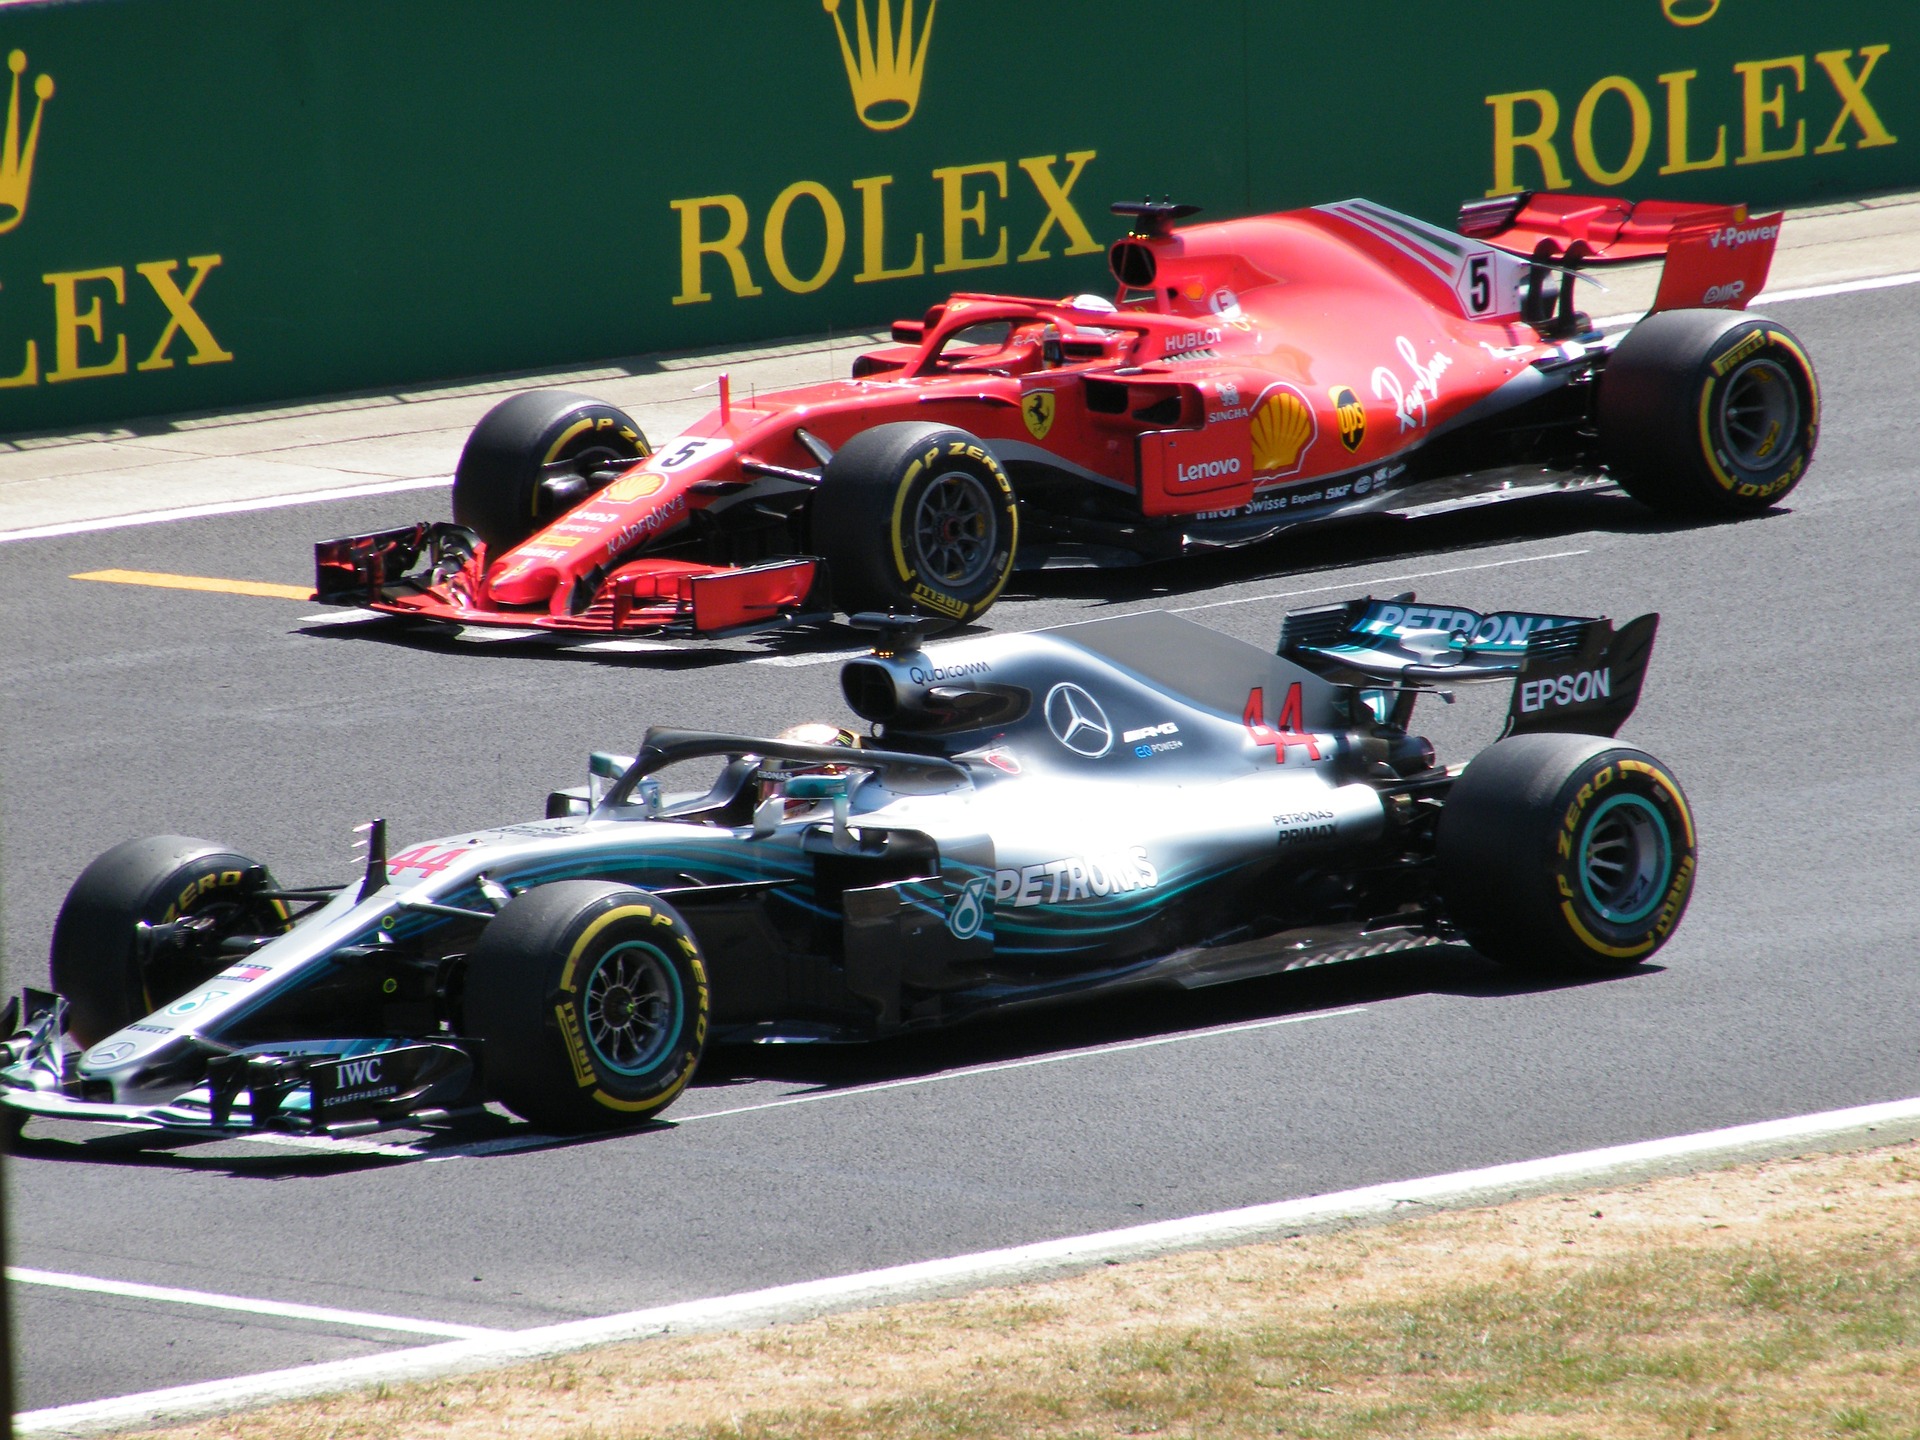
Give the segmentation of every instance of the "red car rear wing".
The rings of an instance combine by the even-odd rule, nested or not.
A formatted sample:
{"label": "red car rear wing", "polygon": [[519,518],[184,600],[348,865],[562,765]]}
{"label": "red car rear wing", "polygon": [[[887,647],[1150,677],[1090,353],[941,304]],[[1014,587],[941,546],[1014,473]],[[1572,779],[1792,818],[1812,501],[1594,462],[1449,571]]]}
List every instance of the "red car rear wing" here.
{"label": "red car rear wing", "polygon": [[1572,266],[1665,258],[1661,281],[1652,309],[1697,308],[1742,308],[1764,288],[1782,218],[1780,213],[1750,218],[1744,205],[1716,205],[1525,192],[1462,205],[1459,232],[1525,258]]}

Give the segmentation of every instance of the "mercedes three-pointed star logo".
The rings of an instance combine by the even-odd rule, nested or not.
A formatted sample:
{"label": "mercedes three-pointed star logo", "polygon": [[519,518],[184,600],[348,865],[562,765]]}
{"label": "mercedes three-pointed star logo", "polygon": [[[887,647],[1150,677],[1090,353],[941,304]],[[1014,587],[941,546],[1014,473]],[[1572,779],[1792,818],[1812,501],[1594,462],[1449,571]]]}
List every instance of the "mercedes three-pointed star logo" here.
{"label": "mercedes three-pointed star logo", "polygon": [[1075,684],[1061,683],[1050,689],[1045,702],[1045,715],[1053,735],[1068,749],[1087,758],[1101,758],[1112,748],[1114,734],[1112,726],[1100,704],[1087,692]]}

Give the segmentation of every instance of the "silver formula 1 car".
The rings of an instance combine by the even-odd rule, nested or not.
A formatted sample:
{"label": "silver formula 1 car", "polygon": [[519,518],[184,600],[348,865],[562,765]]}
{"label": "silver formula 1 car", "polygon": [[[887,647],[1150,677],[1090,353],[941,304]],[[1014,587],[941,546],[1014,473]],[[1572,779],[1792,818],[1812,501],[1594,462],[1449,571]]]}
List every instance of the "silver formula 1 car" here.
{"label": "silver formula 1 car", "polygon": [[[1422,605],[1403,595],[1289,613],[1274,654],[1161,612],[921,648],[924,620],[865,616],[879,642],[842,668],[843,695],[871,731],[767,739],[651,728],[635,757],[595,755],[587,786],[549,796],[546,817],[388,851],[381,821],[370,827],[365,873],[346,884],[289,889],[251,858],[172,835],[117,845],[83,871],[57,917],[50,992],[28,992],[0,1034],[0,1113],[148,1123],[211,1135],[273,1129],[335,1134],[495,1100],[546,1130],[631,1126],[661,1111],[686,1086],[709,1040],[856,1040],[951,1023],[989,1011],[1141,984],[1196,986],[1460,939],[1497,961],[1568,972],[1606,972],[1640,965],[1674,932],[1695,878],[1695,831],[1681,788],[1659,761],[1610,738],[1635,707],[1657,624]],[[1420,693],[1475,680],[1512,684],[1505,735],[1466,765],[1445,766],[1407,724]],[[695,790],[666,788],[695,761],[718,774]]]}

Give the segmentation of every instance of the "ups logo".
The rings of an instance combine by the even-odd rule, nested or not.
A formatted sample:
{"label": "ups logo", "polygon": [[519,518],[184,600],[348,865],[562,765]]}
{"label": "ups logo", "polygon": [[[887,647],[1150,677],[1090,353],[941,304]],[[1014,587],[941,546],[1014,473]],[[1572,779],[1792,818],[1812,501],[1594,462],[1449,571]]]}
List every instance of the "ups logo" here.
{"label": "ups logo", "polygon": [[1335,408],[1340,442],[1349,453],[1357,452],[1365,438],[1367,424],[1364,406],[1350,387],[1341,386],[1332,388],[1329,393]]}

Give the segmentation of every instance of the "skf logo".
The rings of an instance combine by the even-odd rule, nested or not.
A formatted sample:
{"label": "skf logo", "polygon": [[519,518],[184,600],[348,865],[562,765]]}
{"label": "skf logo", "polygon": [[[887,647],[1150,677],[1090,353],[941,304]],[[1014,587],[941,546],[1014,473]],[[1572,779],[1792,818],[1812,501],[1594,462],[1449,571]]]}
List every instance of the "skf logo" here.
{"label": "skf logo", "polygon": [[1349,453],[1357,452],[1364,440],[1367,426],[1364,406],[1350,387],[1341,386],[1330,389],[1329,394],[1335,407],[1341,443]]}
{"label": "skf logo", "polygon": [[11,231],[24,219],[45,104],[55,92],[53,77],[42,72],[33,84],[37,100],[23,149],[20,143],[21,78],[28,66],[25,52],[16,49],[8,56],[8,67],[12,73],[11,91],[5,132],[4,151],[0,153],[0,233]]}
{"label": "skf logo", "polygon": [[856,110],[863,125],[878,132],[900,128],[910,120],[917,106],[937,0],[929,0],[917,47],[913,38],[914,0],[904,0],[897,40],[894,29],[892,0],[877,0],[877,35],[869,29],[867,0],[853,0],[857,40],[857,54],[840,13],[841,0],[823,0],[824,10],[832,16]]}
{"label": "skf logo", "polygon": [[1022,412],[1026,427],[1035,440],[1043,440],[1051,429],[1056,413],[1056,400],[1053,391],[1038,390],[1030,392],[1022,401]]}

